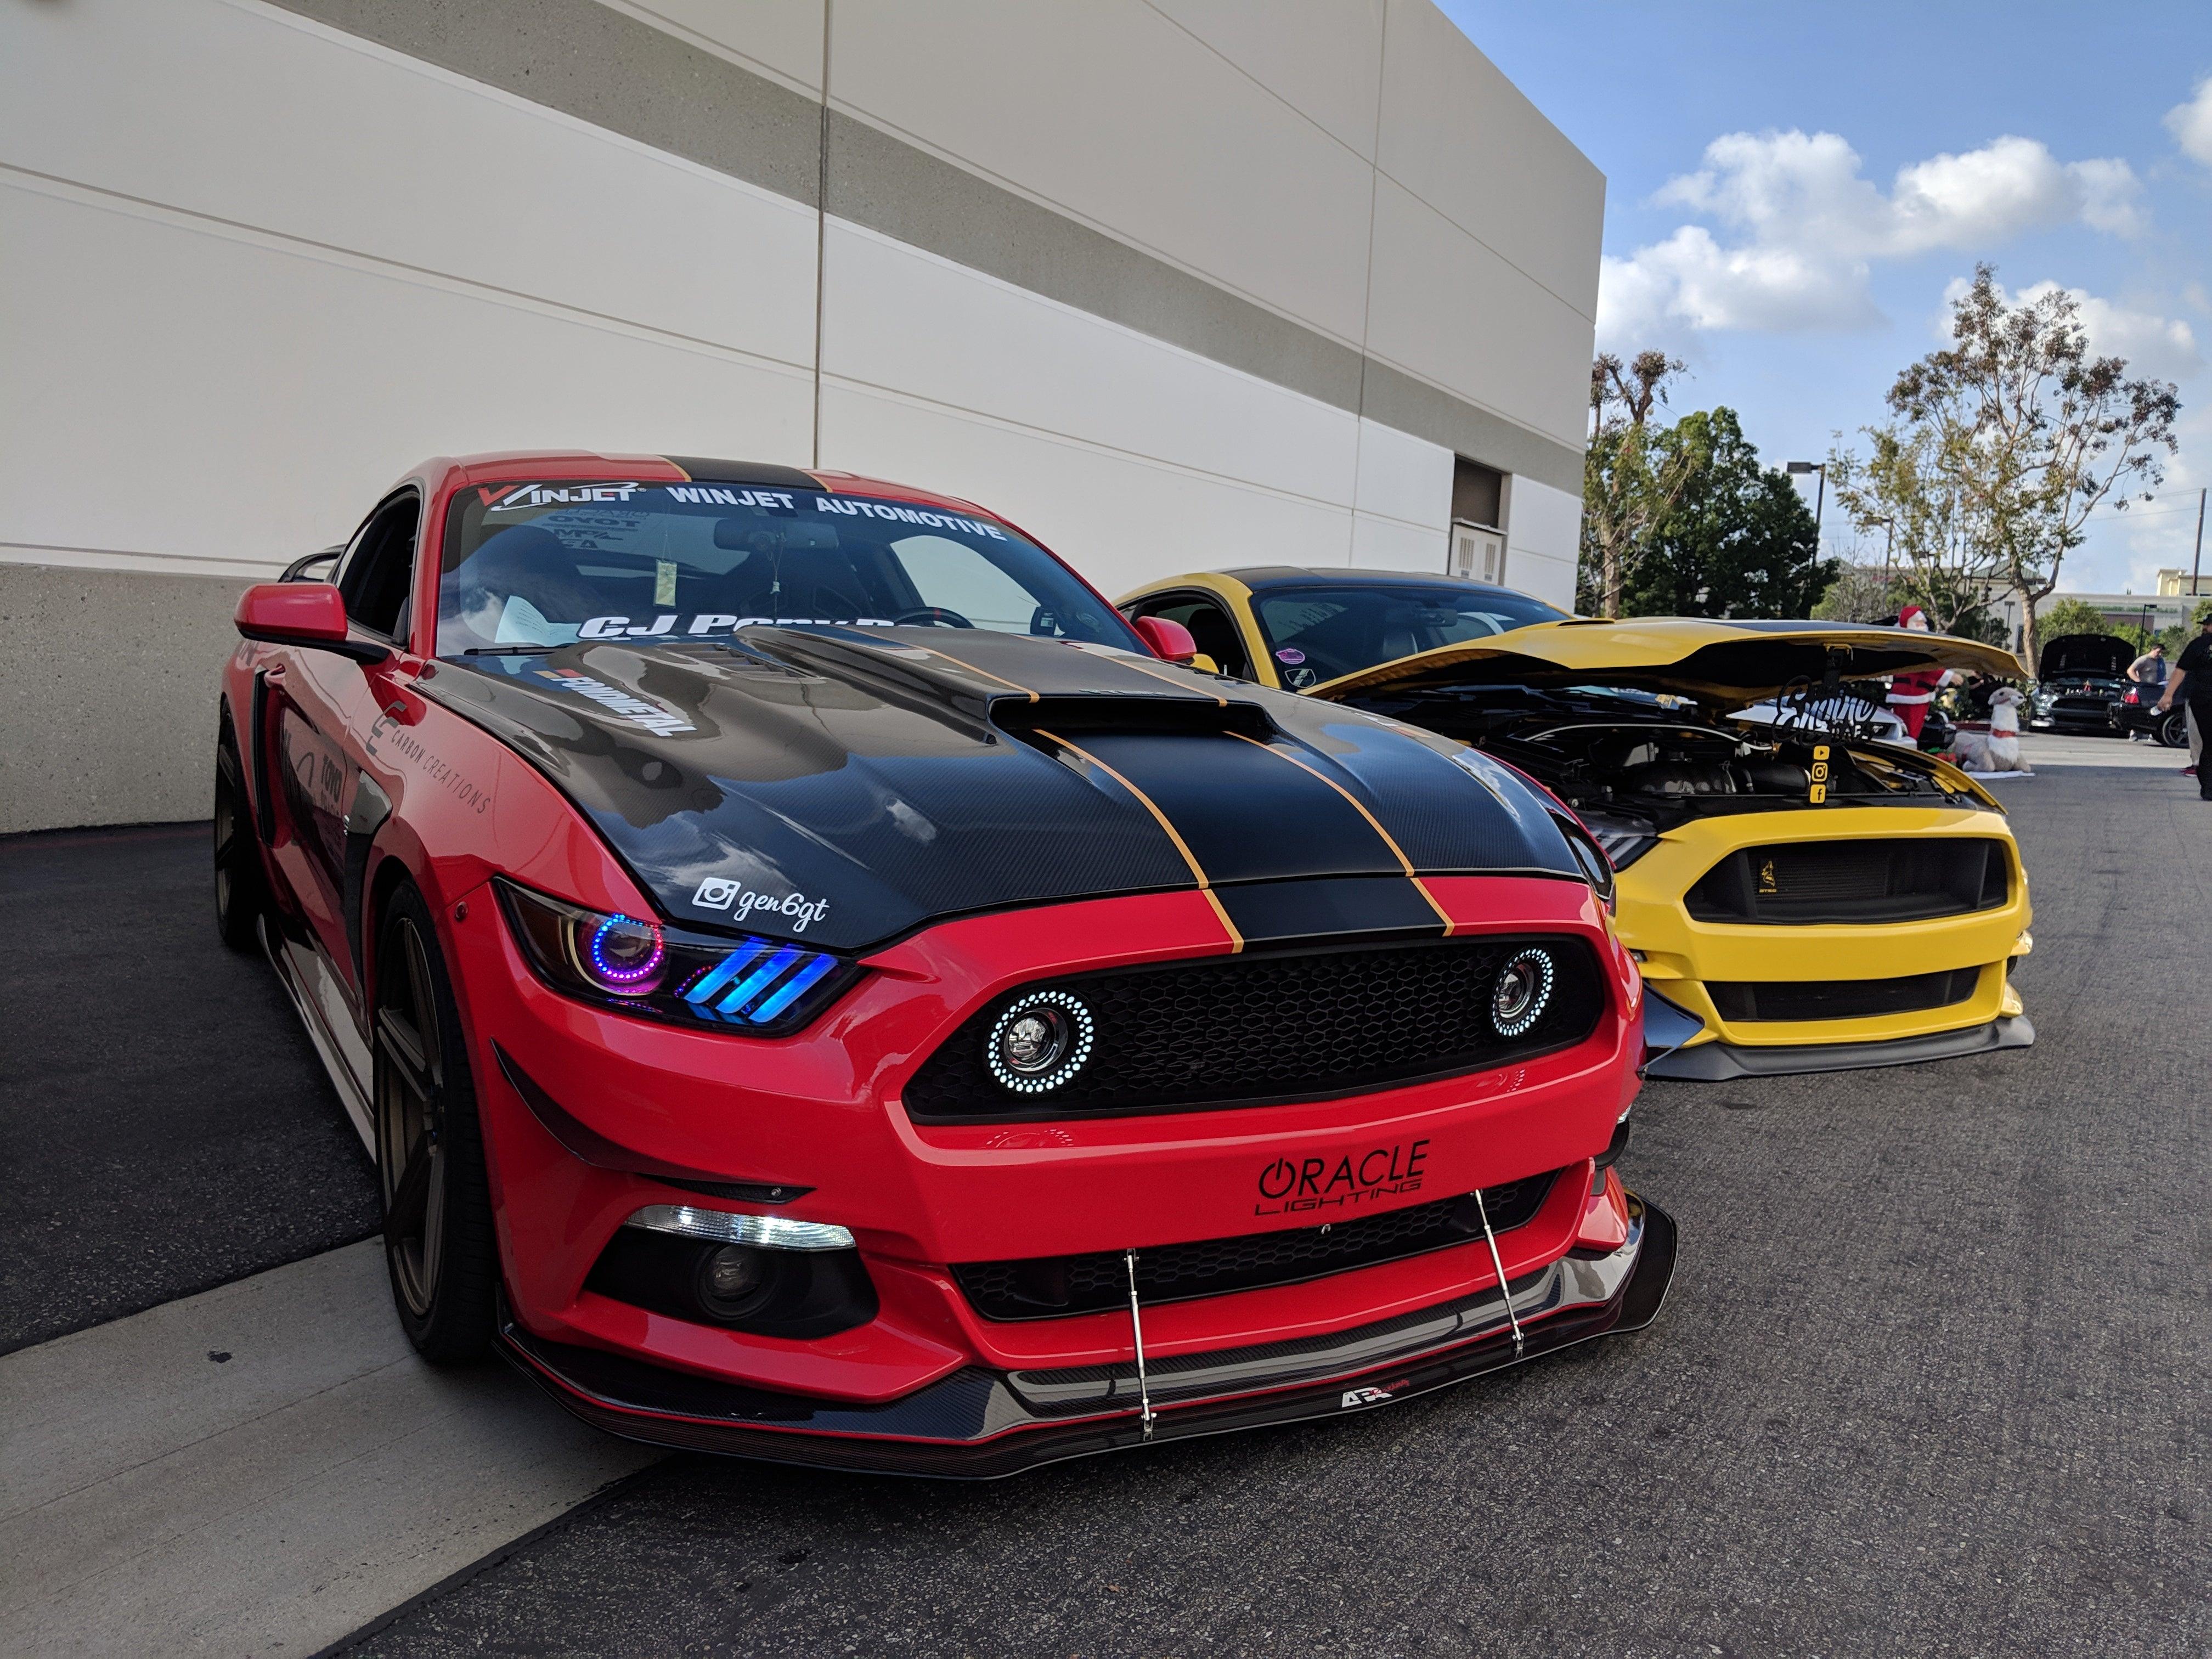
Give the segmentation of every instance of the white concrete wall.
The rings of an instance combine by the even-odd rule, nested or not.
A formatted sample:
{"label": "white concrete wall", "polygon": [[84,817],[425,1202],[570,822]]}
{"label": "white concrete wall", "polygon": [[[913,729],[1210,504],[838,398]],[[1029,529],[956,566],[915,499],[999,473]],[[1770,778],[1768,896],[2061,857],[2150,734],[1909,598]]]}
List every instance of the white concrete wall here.
{"label": "white concrete wall", "polygon": [[[1041,210],[1141,252],[1170,284],[1129,313],[1079,308],[812,206],[785,155],[775,190],[587,118],[486,82],[259,0],[6,0],[0,27],[0,565],[240,582],[345,536],[391,479],[426,455],[546,445],[723,455],[800,465],[819,462],[970,495],[1027,526],[1112,593],[1172,570],[1266,562],[1442,570],[1455,449],[1500,465],[1464,432],[1522,433],[1579,449],[1603,181],[1426,0],[837,1],[827,46],[831,109]],[[824,76],[823,0],[600,0],[636,36],[732,64],[777,97],[817,99]],[[1571,594],[1576,502],[1562,490],[1517,477],[1509,493],[1510,579],[1556,600]],[[1457,402],[1425,436],[1358,414],[1358,353]],[[52,694],[57,737],[96,756],[101,725],[154,718],[103,670],[96,690]],[[70,821],[67,805],[0,803],[0,830]],[[83,653],[210,652],[193,640],[94,639]],[[15,584],[27,614],[90,603],[45,580]],[[190,817],[205,809],[184,796],[102,817]],[[159,713],[195,734],[209,718],[164,692]],[[396,0],[382,15],[444,26],[429,0]],[[1193,331],[1143,325],[1197,304]],[[1265,377],[1286,340],[1303,367]]]}

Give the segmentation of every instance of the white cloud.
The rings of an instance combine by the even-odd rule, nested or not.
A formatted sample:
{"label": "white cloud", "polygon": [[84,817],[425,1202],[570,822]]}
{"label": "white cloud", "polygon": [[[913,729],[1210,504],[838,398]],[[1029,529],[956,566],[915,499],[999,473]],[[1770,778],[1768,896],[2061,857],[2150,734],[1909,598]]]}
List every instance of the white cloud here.
{"label": "white cloud", "polygon": [[2199,81],[2191,99],[2170,110],[2164,118],[2165,124],[2182,153],[2206,167],[2212,167],[2212,74]]}
{"label": "white cloud", "polygon": [[1899,169],[1887,195],[1862,174],[1862,159],[1838,134],[1795,131],[1724,135],[1708,146],[1698,171],[1672,179],[1654,198],[1715,221],[1736,235],[1725,244],[1703,226],[1684,225],[1665,240],[1605,262],[1600,301],[1599,337],[1609,345],[1636,346],[1690,331],[1727,329],[1771,331],[1858,327],[1879,319],[1868,288],[1872,263],[1942,250],[1983,251],[2027,231],[2072,222],[2126,236],[2142,229],[2139,182],[2125,161],[2109,158],[2063,164],[2040,142],[2005,136],[1973,152],[1939,155]]}

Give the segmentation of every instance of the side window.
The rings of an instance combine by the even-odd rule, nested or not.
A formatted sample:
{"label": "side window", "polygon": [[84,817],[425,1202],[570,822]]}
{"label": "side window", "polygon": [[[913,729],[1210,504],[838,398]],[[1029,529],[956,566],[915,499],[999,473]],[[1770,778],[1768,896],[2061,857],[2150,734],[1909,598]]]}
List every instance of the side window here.
{"label": "side window", "polygon": [[1249,680],[1254,678],[1247,649],[1235,624],[1221,605],[1213,599],[1184,592],[1156,596],[1132,608],[1132,614],[1155,617],[1178,623],[1189,629],[1198,651],[1212,658],[1224,674]]}
{"label": "side window", "polygon": [[403,642],[408,631],[414,556],[421,512],[420,499],[410,491],[382,505],[362,528],[344,558],[337,579],[349,620],[358,628]]}

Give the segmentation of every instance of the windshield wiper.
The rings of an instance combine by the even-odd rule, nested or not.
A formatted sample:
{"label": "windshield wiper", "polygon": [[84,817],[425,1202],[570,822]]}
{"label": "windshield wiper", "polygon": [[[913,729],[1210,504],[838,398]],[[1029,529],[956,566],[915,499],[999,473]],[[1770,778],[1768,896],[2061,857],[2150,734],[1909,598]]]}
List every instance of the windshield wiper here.
{"label": "windshield wiper", "polygon": [[544,654],[562,647],[557,644],[505,644],[465,648],[459,653],[465,656],[492,655]]}

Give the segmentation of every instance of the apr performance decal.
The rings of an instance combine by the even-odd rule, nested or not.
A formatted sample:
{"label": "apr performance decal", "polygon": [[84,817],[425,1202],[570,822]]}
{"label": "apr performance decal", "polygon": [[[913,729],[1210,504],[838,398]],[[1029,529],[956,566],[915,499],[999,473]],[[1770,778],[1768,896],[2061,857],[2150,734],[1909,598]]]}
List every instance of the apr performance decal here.
{"label": "apr performance decal", "polygon": [[1423,1185],[1430,1139],[1425,1138],[1335,1158],[1310,1157],[1297,1162],[1280,1157],[1267,1164],[1258,1174],[1255,1215],[1293,1213],[1327,1208],[1351,1209],[1389,1197],[1419,1191]]}
{"label": "apr performance decal", "polygon": [[779,916],[788,919],[793,934],[803,933],[809,923],[823,919],[830,906],[827,899],[810,901],[797,892],[781,898],[747,890],[742,882],[732,879],[710,877],[702,880],[690,902],[696,908],[728,913],[741,922],[754,915]]}
{"label": "apr performance decal", "polygon": [[658,735],[695,731],[695,726],[675,714],[574,670],[539,670],[538,673],[561,688],[589,698],[616,715]]}

